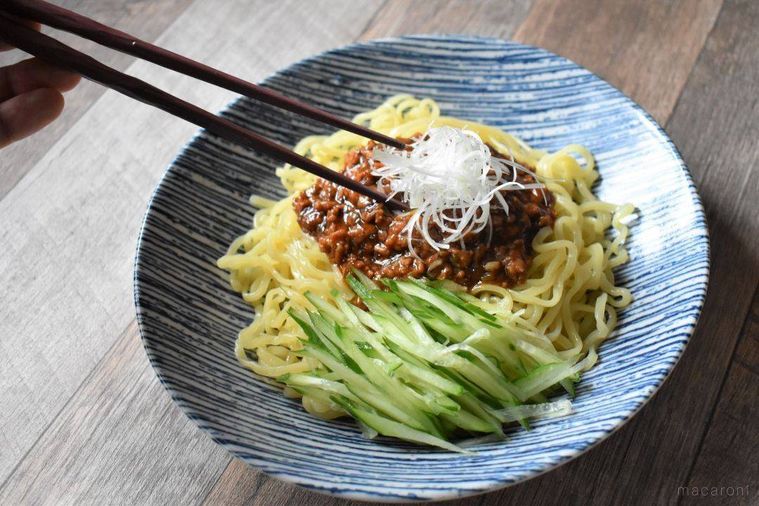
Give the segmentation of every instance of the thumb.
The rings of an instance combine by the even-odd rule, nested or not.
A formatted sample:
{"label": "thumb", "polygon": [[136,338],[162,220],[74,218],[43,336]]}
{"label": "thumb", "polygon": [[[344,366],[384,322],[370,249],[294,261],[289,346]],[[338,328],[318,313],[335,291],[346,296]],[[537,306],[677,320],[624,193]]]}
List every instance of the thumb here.
{"label": "thumb", "polygon": [[43,88],[24,93],[0,103],[0,149],[16,141],[24,138],[43,128],[59,116],[64,106],[64,99],[60,92],[53,89]]}

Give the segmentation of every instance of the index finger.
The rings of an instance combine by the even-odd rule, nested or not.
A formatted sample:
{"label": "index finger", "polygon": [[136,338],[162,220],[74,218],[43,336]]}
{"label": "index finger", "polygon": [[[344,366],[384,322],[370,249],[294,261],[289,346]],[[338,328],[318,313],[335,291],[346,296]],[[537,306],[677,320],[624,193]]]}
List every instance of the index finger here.
{"label": "index finger", "polygon": [[[41,27],[40,23],[36,22],[29,21],[23,20],[24,24],[34,29],[35,30],[39,31]],[[0,33],[0,51],[4,51],[8,50],[13,49],[13,46],[7,44],[2,41],[2,36]]]}

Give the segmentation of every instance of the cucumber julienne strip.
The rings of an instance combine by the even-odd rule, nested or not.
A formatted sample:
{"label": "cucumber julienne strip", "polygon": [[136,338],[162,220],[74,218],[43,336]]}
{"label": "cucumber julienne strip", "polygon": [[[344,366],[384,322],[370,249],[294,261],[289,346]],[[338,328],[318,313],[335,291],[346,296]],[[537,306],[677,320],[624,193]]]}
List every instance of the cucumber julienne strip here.
{"label": "cucumber julienne strip", "polygon": [[448,441],[458,433],[490,434],[497,438],[503,437],[502,424],[516,421],[526,426],[526,419],[541,416],[560,416],[572,410],[568,400],[539,404],[523,404],[544,401],[546,393],[559,385],[571,393],[583,364],[564,361],[551,349],[546,349],[543,338],[517,327],[509,319],[489,313],[476,305],[476,300],[446,288],[441,284],[410,280],[382,280],[384,290],[360,272],[345,278],[348,284],[369,310],[364,310],[335,295],[335,302],[305,294],[315,311],[301,313],[291,310],[290,314],[306,335],[300,354],[317,360],[321,365],[313,371],[282,376],[278,380],[305,396],[344,411],[358,421],[368,435],[379,434],[459,452],[466,451]]}
{"label": "cucumber julienne strip", "polygon": [[342,398],[338,396],[332,396],[332,400],[336,403],[340,405],[355,418],[376,431],[380,434],[405,440],[415,442],[436,446],[456,452],[465,453],[471,453],[445,440],[426,433],[411,428],[403,424],[399,423],[367,410],[361,408],[346,398]]}
{"label": "cucumber julienne strip", "polygon": [[548,418],[562,416],[571,413],[572,409],[570,400],[563,399],[558,401],[547,403],[508,407],[498,411],[497,415],[502,422],[518,421],[522,419],[537,417]]}

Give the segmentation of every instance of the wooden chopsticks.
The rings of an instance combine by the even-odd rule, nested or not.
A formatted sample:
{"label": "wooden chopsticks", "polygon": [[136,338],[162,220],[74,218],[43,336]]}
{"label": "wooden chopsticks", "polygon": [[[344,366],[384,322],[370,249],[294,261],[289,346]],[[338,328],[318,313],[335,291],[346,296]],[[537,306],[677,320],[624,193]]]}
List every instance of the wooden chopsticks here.
{"label": "wooden chopsticks", "polygon": [[1,9],[19,16],[37,21],[49,26],[75,34],[104,46],[129,54],[164,67],[235,92],[357,134],[399,149],[406,147],[403,143],[393,138],[365,128],[352,122],[280,94],[270,89],[254,84],[139,39],[76,13],[41,0],[3,0]]}
{"label": "wooden chopsticks", "polygon": [[26,52],[60,67],[66,68],[107,87],[195,124],[222,138],[247,146],[380,202],[398,210],[409,210],[405,204],[386,195],[319,164],[226,119],[212,114],[138,79],[115,70],[80,52],[50,37],[24,26],[15,15],[63,29],[177,71],[323,122],[330,124],[395,147],[404,147],[402,143],[321,110],[305,105],[267,89],[247,82],[111,29],[70,11],[36,0],[5,0],[0,3],[0,38]]}

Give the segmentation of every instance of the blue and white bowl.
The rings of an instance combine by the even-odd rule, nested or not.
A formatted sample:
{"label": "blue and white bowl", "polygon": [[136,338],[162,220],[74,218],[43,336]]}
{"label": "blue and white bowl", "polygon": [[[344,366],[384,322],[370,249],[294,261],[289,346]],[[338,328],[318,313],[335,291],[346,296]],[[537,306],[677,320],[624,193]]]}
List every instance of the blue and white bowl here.
{"label": "blue and white bowl", "polygon": [[[361,43],[324,53],[289,67],[263,81],[267,86],[345,117],[376,107],[389,96],[402,92],[436,99],[445,114],[493,125],[516,134],[538,149],[554,150],[570,143],[584,144],[596,155],[601,176],[595,192],[606,201],[636,204],[639,216],[628,243],[631,261],[616,272],[618,282],[632,290],[635,302],[620,314],[618,330],[600,349],[601,362],[581,379],[572,416],[535,422],[531,430],[514,429],[507,441],[478,445],[473,457],[387,440],[366,441],[351,421],[324,422],[305,413],[298,402],[284,398],[279,390],[241,367],[232,352],[237,332],[251,321],[251,309],[228,287],[226,275],[214,265],[232,240],[250,227],[253,211],[247,200],[252,193],[277,198],[286,194],[274,172],[278,162],[200,132],[178,156],[157,187],[144,222],[135,267],[135,301],[144,344],[155,371],[181,409],[217,442],[247,463],[271,475],[320,492],[369,500],[435,500],[474,494],[517,483],[575,458],[625,423],[653,395],[675,365],[693,331],[704,300],[709,270],[707,231],[702,206],[687,168],[664,132],[640,107],[594,74],[568,60],[541,49],[501,40],[456,36],[418,36]],[[224,111],[225,117],[289,146],[306,135],[329,132],[324,126],[243,98]]]}

